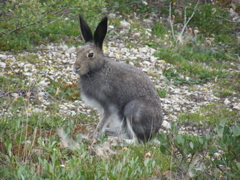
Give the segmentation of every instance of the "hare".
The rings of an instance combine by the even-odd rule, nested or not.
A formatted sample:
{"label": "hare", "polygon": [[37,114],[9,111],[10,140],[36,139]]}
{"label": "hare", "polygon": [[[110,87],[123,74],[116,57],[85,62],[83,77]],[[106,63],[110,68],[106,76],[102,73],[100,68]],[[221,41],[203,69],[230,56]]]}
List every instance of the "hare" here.
{"label": "hare", "polygon": [[77,58],[74,64],[74,70],[80,77],[80,87],[82,100],[88,105],[96,109],[100,115],[100,119],[95,132],[97,135],[105,133],[120,135],[120,137],[130,139],[136,139],[140,142],[146,142],[152,138],[159,130],[162,124],[163,118],[159,96],[156,92],[154,87],[147,75],[140,70],[131,65],[123,63],[117,62],[104,55],[102,48],[104,39],[106,35],[108,18],[104,17],[98,25],[93,35],[88,25],[80,14],[79,16],[81,32],[85,41],[85,45],[77,49]]}

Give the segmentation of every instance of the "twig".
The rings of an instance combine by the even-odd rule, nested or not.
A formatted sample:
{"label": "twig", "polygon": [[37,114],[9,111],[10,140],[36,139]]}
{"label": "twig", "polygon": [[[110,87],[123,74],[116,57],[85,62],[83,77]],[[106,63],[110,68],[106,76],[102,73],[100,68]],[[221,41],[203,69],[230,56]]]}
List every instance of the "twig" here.
{"label": "twig", "polygon": [[9,21],[15,17],[10,17],[7,19],[0,19],[0,21]]}
{"label": "twig", "polygon": [[137,2],[133,2],[127,3],[123,5],[115,6],[107,8],[109,9],[117,8],[127,6],[134,4],[141,4],[144,2],[140,1],[135,1]]}
{"label": "twig", "polygon": [[37,25],[42,22],[52,22],[55,20],[48,21],[50,20],[40,21],[40,20],[35,23],[32,23],[27,26],[28,25],[22,26],[13,30],[8,33],[8,34],[12,34],[14,32],[19,30],[30,26]]}
{"label": "twig", "polygon": [[[12,34],[12,33],[24,28],[26,28],[30,26],[36,25],[42,22],[48,22],[46,21],[51,22],[55,21],[54,20],[48,21],[50,20],[42,21],[41,20],[37,21],[37,22],[26,25],[24,25],[13,30],[8,33],[8,34]],[[67,14],[65,13],[69,11],[66,11],[69,9],[65,7],[60,10],[52,13],[50,14],[54,15],[56,15]],[[40,14],[44,14],[49,12],[49,10],[46,11]],[[10,20],[14,18],[14,17],[9,18],[11,19],[6,19],[9,20]],[[0,21],[7,21],[5,20],[1,20],[0,18]],[[50,6],[52,6],[51,4]]]}
{"label": "twig", "polygon": [[184,25],[181,32],[178,37],[176,41],[177,42],[182,42],[182,39],[181,41],[184,32],[188,24],[194,15],[196,11],[197,7],[199,3],[199,0],[198,1],[196,5],[195,4],[194,10],[190,17],[189,17],[187,21],[186,20],[186,7],[184,13],[185,13],[184,16],[185,16],[184,19]]}
{"label": "twig", "polygon": [[[218,18],[224,21],[225,21],[238,24],[240,22],[236,21],[229,20],[225,18],[220,16],[215,16]],[[216,21],[217,21],[217,20],[216,19]]]}
{"label": "twig", "polygon": [[[22,26],[20,27],[15,29],[9,32],[8,34],[12,34],[14,32],[27,27],[28,26]],[[32,25],[31,23],[30,25]],[[34,22],[34,24],[35,24],[35,23]]]}
{"label": "twig", "polygon": [[186,9],[187,9],[185,5],[184,10],[184,23],[185,25],[187,20],[185,19],[187,19],[186,16]]}
{"label": "twig", "polygon": [[173,22],[171,18],[171,12],[172,8],[171,10],[172,3],[170,1],[169,6],[169,18],[168,16],[169,20],[169,21],[171,29],[172,36],[174,39],[175,36],[173,28]]}
{"label": "twig", "polygon": [[56,12],[52,13],[52,15],[61,15],[62,11],[63,13],[68,9],[65,7],[60,10]]}

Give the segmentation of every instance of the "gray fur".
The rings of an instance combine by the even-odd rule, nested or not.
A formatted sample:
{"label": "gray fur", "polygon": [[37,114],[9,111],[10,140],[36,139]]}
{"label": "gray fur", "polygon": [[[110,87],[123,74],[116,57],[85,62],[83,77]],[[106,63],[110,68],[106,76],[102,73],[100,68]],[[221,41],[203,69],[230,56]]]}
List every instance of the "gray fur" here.
{"label": "gray fur", "polygon": [[[155,90],[155,89],[149,78],[140,70],[128,64],[116,62],[113,60],[105,56],[102,51],[102,42],[98,42],[90,37],[84,37],[85,41],[87,39],[86,44],[82,47],[78,49],[77,55],[77,59],[74,66],[75,70],[80,76],[80,85],[82,98],[87,104],[97,109],[100,114],[100,121],[97,127],[96,131],[100,130],[100,133],[104,133],[107,128],[111,130],[111,126],[115,133],[123,134],[129,138],[136,138],[140,141],[146,142],[153,137],[159,130],[161,126],[163,118],[159,97]],[[103,26],[102,21],[106,24],[106,18],[99,23],[98,27],[94,34],[101,34],[101,32],[95,33],[102,28],[108,28]],[[85,27],[86,23],[80,15],[80,24],[82,21]],[[84,31],[84,29],[81,24],[81,30]],[[98,38],[103,40],[105,36],[103,33],[103,38]],[[90,34],[88,30],[88,32],[83,34]],[[87,26],[86,29],[90,29]]]}

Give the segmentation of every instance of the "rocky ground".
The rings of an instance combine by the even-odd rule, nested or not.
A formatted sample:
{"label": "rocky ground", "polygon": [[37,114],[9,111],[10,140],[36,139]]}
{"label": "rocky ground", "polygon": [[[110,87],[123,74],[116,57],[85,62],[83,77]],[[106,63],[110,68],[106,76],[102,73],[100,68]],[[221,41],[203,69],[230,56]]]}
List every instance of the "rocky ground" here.
{"label": "rocky ground", "polygon": [[[161,98],[162,106],[164,113],[164,128],[169,128],[169,122],[176,121],[180,113],[189,112],[198,112],[199,108],[205,105],[217,102],[224,103],[229,106],[229,110],[234,109],[240,110],[240,102],[238,98],[226,99],[220,99],[213,94],[213,83],[189,85],[178,85],[178,86],[167,83],[166,79],[162,73],[163,69],[172,68],[173,66],[160,59],[153,56],[153,53],[157,50],[146,46],[142,46],[138,44],[137,47],[130,48],[124,43],[124,39],[118,38],[112,38],[111,35],[104,47],[105,54],[111,57],[113,60],[125,62],[136,66],[147,73],[158,89],[166,89],[166,97]],[[5,52],[1,52],[0,56],[1,62],[0,61],[1,76],[17,75],[17,74],[21,75],[27,85],[34,88],[28,92],[20,91],[6,91],[0,90],[0,96],[11,96],[12,98],[16,98],[20,96],[30,96],[39,100],[42,103],[32,104],[30,103],[29,107],[32,112],[45,112],[51,103],[55,103],[49,94],[44,90],[49,85],[51,80],[60,81],[66,83],[67,85],[76,84],[78,81],[78,76],[73,71],[73,64],[76,58],[76,47],[69,47],[64,44],[50,44],[38,47],[34,53],[25,52],[15,55],[10,55]],[[59,113],[63,116],[81,113],[91,116],[91,109],[84,104],[79,97],[79,100],[71,101],[62,101],[59,105]],[[11,108],[8,106],[2,106],[1,116],[11,116]],[[18,61],[30,56],[35,58],[32,60]],[[133,34],[134,38],[138,38],[139,34]],[[138,43],[133,39],[131,43]],[[125,32],[119,32],[123,34]]]}

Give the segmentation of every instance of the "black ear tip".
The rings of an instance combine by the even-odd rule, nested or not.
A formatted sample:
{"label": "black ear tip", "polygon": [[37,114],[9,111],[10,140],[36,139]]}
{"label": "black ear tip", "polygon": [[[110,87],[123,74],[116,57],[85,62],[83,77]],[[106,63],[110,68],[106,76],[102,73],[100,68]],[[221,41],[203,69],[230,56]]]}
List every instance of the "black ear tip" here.
{"label": "black ear tip", "polygon": [[79,15],[79,19],[82,20],[83,18],[83,17],[80,13]]}
{"label": "black ear tip", "polygon": [[107,24],[108,20],[108,17],[106,16],[102,18],[101,22],[106,22]]}

